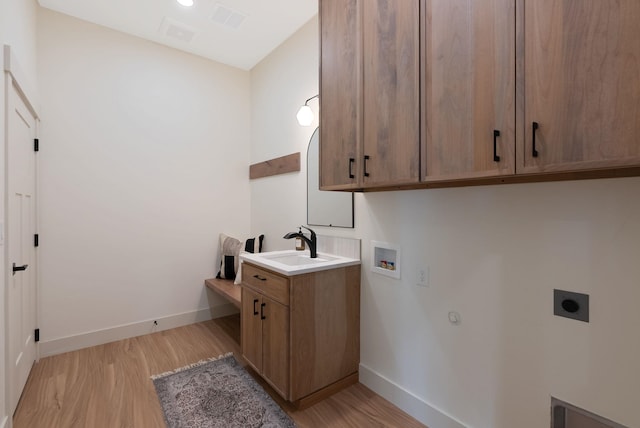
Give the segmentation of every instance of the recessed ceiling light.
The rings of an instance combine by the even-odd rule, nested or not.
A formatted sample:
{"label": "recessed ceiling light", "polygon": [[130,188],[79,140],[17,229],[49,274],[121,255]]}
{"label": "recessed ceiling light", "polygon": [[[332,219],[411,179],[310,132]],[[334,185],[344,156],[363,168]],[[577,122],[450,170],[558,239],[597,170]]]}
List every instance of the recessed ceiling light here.
{"label": "recessed ceiling light", "polygon": [[181,5],[187,7],[192,7],[194,4],[194,0],[175,0]]}

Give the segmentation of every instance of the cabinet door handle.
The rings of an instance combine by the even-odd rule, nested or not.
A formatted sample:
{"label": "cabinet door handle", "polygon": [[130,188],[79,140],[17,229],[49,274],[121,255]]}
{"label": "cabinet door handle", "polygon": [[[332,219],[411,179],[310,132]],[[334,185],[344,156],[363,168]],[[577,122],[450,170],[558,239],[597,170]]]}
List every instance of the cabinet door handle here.
{"label": "cabinet door handle", "polygon": [[355,159],[353,158],[349,158],[349,178],[351,179],[355,178],[355,175],[353,174],[352,167],[355,162]]}
{"label": "cabinet door handle", "polygon": [[500,162],[500,156],[497,155],[497,138],[500,137],[500,131],[498,130],[494,130],[493,133],[493,151],[494,153],[493,158],[494,162]]}
{"label": "cabinet door handle", "polygon": [[538,130],[539,126],[538,122],[533,121],[532,126],[532,156],[534,157],[538,157],[538,152],[536,149],[536,131]]}
{"label": "cabinet door handle", "polygon": [[253,304],[253,316],[258,315],[258,311],[257,310],[256,305],[259,301],[259,299],[254,299]]}
{"label": "cabinet door handle", "polygon": [[261,320],[263,320],[267,318],[264,315],[264,308],[266,305],[267,304],[263,303],[261,305],[260,316],[261,314]]}
{"label": "cabinet door handle", "polygon": [[261,281],[265,281],[268,279],[266,278],[261,276],[257,274],[253,276],[255,277],[253,278],[255,278]]}
{"label": "cabinet door handle", "polygon": [[367,171],[367,162],[370,158],[370,156],[366,155],[364,157],[364,176],[367,177],[370,175]]}

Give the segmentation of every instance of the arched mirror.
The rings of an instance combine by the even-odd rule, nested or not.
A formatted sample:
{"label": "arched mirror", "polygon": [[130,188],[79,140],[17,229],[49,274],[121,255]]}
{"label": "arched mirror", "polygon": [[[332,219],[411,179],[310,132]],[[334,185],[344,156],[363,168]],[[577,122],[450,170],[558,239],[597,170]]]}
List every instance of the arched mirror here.
{"label": "arched mirror", "polygon": [[307,224],[312,225],[350,228],[354,228],[354,223],[353,192],[323,191],[319,190],[319,130],[317,127],[310,140],[307,155],[307,180],[308,184],[307,201]]}

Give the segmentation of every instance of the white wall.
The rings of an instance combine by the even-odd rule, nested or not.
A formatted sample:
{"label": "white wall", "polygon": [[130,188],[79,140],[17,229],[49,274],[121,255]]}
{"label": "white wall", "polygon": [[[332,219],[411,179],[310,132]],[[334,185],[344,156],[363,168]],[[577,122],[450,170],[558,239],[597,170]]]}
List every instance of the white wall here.
{"label": "white wall", "polygon": [[22,70],[26,76],[33,90],[37,90],[36,57],[36,13],[38,6],[36,0],[3,0],[0,4],[0,40],[3,45],[10,45],[14,53],[18,59]]}
{"label": "white wall", "polygon": [[[471,427],[540,427],[549,424],[549,398],[550,394],[629,426],[640,426],[637,406],[640,395],[640,346],[636,329],[640,322],[640,312],[634,308],[640,297],[638,256],[640,237],[640,203],[637,194],[640,178],[368,194],[357,215],[364,239],[384,240],[402,244],[404,259],[401,281],[390,281],[365,271],[363,295],[362,363]],[[591,294],[591,322],[587,324],[553,316],[552,294],[554,287]],[[415,271],[423,266],[430,267],[430,288],[415,287]],[[462,324],[457,327],[448,323],[447,314],[453,309],[461,314]],[[365,263],[371,256],[365,252]]]}
{"label": "white wall", "polygon": [[[36,67],[36,0],[2,0],[0,4],[0,50],[5,45],[11,46],[12,52],[17,59],[24,77],[27,81],[21,83],[30,87],[33,95],[37,90]],[[0,274],[0,331],[2,335],[0,342],[0,427],[11,426],[11,419],[8,415],[6,397],[8,393],[8,386],[5,359],[6,346],[5,339],[10,336],[5,333],[5,304],[6,298],[5,248],[3,242],[0,246]],[[0,225],[4,238],[6,221],[5,213],[5,74],[3,70],[0,84]],[[0,61],[1,69],[4,70],[3,56],[0,52]]]}
{"label": "white wall", "polygon": [[41,270],[41,334],[43,345],[70,337],[139,322],[149,324],[145,332],[153,330],[151,320],[199,311],[224,302],[220,297],[207,295],[202,281],[217,273],[218,233],[223,232],[240,236],[249,232],[249,73],[43,9],[39,10],[38,65],[42,111],[40,166]]}
{"label": "white wall", "polygon": [[296,231],[298,226],[306,223],[306,155],[308,143],[318,123],[318,102],[316,98],[309,103],[316,116],[311,127],[299,127],[296,118],[297,109],[309,98],[318,94],[318,18],[313,18],[298,31],[295,36],[286,41],[251,70],[251,164],[301,151],[301,171],[298,172],[251,180],[251,229],[254,234],[266,233],[265,246],[267,250],[293,249],[295,242],[281,239],[287,232]]}
{"label": "white wall", "polygon": [[[640,342],[637,331],[640,319],[636,305],[640,300],[640,197],[640,178],[615,179],[356,194],[356,228],[350,231],[324,228],[323,232],[363,239],[361,362],[373,387],[434,428],[461,425],[479,428],[536,428],[549,426],[549,403],[552,395],[633,428],[640,425]],[[297,105],[317,92],[317,21],[312,21],[252,70],[252,163],[303,149],[313,129],[301,131],[294,119]],[[257,180],[251,183],[252,229],[276,237],[305,220],[305,174],[301,173]],[[402,277],[397,281],[369,272],[371,239],[400,244],[403,254]],[[591,322],[587,324],[553,316],[552,291],[555,287],[591,295]],[[417,269],[429,267],[430,287],[422,288],[415,285]],[[448,322],[448,311],[459,311],[463,323],[456,327]],[[288,243],[275,240],[269,249],[288,248]],[[451,418],[439,418],[436,409]]]}

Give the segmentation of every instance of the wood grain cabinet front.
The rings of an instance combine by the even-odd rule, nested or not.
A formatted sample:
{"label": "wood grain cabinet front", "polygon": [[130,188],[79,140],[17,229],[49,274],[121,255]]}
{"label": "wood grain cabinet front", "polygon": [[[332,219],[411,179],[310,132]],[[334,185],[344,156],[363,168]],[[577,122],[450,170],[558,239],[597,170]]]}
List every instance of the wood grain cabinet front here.
{"label": "wood grain cabinet front", "polygon": [[320,153],[321,187],[325,190],[386,190],[640,175],[640,40],[637,23],[640,19],[640,1],[632,0],[573,1],[478,0],[472,1],[427,0],[319,0],[321,54],[320,77]]}
{"label": "wood grain cabinet front", "polygon": [[640,19],[640,2],[636,0],[575,1],[571,0],[541,1],[519,1],[524,10],[523,41],[524,61],[521,65],[524,117],[518,155],[519,173],[547,173],[640,165],[640,33],[638,23]]}
{"label": "wood grain cabinet front", "polygon": [[242,291],[242,301],[241,336],[243,357],[280,395],[286,398],[289,396],[289,381],[288,377],[289,357],[289,308],[245,286]]}
{"label": "wood grain cabinet front", "polygon": [[[242,294],[241,337],[243,356],[250,366],[259,374],[284,398],[301,408],[305,407],[358,380],[359,355],[360,283],[360,265],[286,277],[266,269],[244,262],[242,270]],[[273,287],[274,283],[286,287],[286,302],[274,300]],[[264,281],[255,277],[268,278]],[[284,295],[278,291],[277,296]]]}
{"label": "wood grain cabinet front", "polygon": [[422,136],[422,180],[427,182],[513,175],[515,171],[515,18],[515,0],[481,0],[458,2],[438,0],[425,0],[422,40],[425,73],[424,78],[422,108],[425,131]]}
{"label": "wood grain cabinet front", "polygon": [[640,17],[640,2],[633,0],[582,2],[567,0],[550,1],[484,0],[469,2],[452,2],[440,0],[425,0],[423,29],[424,79],[422,107],[426,132],[422,135],[422,179],[427,182],[530,174],[535,181],[537,174],[562,173],[640,165],[640,35],[637,24]]}
{"label": "wood grain cabinet front", "polygon": [[320,187],[325,190],[345,190],[375,188],[381,186],[409,184],[419,182],[420,100],[419,0],[319,0],[319,12],[321,31],[320,68]]}
{"label": "wood grain cabinet front", "polygon": [[422,136],[422,180],[428,183],[448,180],[468,185],[474,179],[501,177],[514,182],[638,174],[640,163],[640,40],[637,23],[640,18],[640,2],[633,0],[586,2],[571,1],[480,0],[472,2],[451,2],[440,0],[425,0],[422,35],[424,78],[422,108],[425,132]]}

